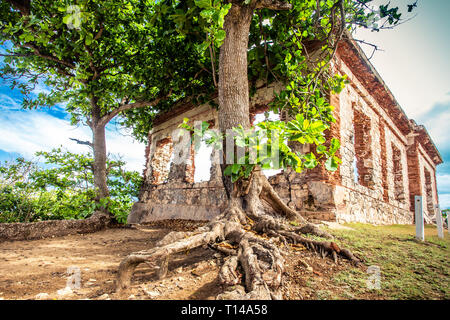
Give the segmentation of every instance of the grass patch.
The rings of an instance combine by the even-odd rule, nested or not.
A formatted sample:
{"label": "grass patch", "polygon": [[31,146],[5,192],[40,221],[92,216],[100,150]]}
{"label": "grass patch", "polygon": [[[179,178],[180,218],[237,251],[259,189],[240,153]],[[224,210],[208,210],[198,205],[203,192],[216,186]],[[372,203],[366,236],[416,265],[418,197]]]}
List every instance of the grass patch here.
{"label": "grass patch", "polygon": [[350,249],[364,260],[366,266],[378,266],[381,272],[380,283],[380,289],[369,289],[367,282],[371,275],[363,270],[354,268],[337,273],[334,278],[335,284],[341,287],[351,287],[342,291],[341,299],[348,299],[350,295],[357,299],[450,299],[450,237],[445,229],[445,239],[438,239],[436,227],[430,226],[425,226],[425,242],[415,241],[415,225],[407,225],[376,226],[365,224],[345,224],[355,230],[329,230],[334,234],[341,245]]}

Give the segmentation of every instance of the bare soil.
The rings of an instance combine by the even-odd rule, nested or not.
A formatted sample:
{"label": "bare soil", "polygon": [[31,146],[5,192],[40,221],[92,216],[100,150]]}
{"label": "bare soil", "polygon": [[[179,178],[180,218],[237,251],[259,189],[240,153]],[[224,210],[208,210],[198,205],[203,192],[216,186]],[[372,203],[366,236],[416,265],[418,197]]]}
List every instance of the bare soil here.
{"label": "bare soil", "polygon": [[[150,248],[165,235],[172,230],[192,230],[198,223],[163,222],[156,225],[134,228],[113,228],[90,234],[83,234],[37,240],[0,242],[0,299],[37,299],[38,294],[44,293],[43,297],[47,299],[187,299],[214,299],[221,290],[217,275],[225,256],[207,247],[176,255],[171,260],[167,277],[162,280],[157,280],[154,268],[146,265],[139,266],[134,275],[131,288],[120,294],[115,293],[115,281],[119,264],[124,257],[133,252]],[[300,247],[291,250],[286,258],[287,266],[285,277],[284,299],[325,299],[330,297],[323,296],[321,292],[337,292],[347,289],[337,286],[332,280],[335,274],[346,269],[353,268],[347,261],[341,260],[336,264],[329,258],[323,259],[314,253],[305,250]],[[67,271],[70,266],[79,268],[81,276],[81,287],[65,293],[57,290],[64,289],[70,276]]]}

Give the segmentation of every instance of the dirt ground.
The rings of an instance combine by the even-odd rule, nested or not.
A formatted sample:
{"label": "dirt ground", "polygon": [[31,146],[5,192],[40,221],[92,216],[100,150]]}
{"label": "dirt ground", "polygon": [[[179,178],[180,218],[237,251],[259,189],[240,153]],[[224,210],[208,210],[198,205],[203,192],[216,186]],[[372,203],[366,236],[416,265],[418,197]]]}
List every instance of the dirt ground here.
{"label": "dirt ground", "polygon": [[[132,252],[148,249],[172,229],[188,229],[196,226],[154,225],[137,228],[114,228],[91,234],[69,236],[39,240],[4,242],[0,243],[0,299],[161,299],[213,299],[221,290],[217,275],[224,256],[210,248],[201,248],[175,256],[169,264],[169,273],[165,279],[157,280],[154,270],[145,264],[138,267],[134,275],[131,288],[119,295],[115,291],[115,282],[118,266],[121,260]],[[321,292],[339,291],[343,289],[333,284],[332,278],[335,273],[351,267],[347,261],[339,261],[337,265],[329,258],[322,259],[312,252],[298,248],[290,251],[286,258],[287,266],[283,290],[285,299],[323,299]],[[65,289],[69,281],[76,285],[76,274],[80,275],[80,287],[69,290]]]}

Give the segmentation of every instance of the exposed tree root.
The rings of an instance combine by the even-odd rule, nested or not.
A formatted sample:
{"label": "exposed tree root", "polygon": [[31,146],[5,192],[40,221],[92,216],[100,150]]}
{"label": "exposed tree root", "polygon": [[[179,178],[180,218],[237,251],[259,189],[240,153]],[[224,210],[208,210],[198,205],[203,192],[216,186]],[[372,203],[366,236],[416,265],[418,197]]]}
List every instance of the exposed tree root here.
{"label": "exposed tree root", "polygon": [[[202,246],[207,245],[219,251],[228,256],[221,268],[219,274],[219,279],[223,286],[225,292],[219,295],[217,299],[281,299],[281,289],[283,278],[285,260],[283,256],[283,250],[279,244],[284,244],[287,249],[289,244],[300,244],[308,249],[318,252],[324,258],[328,256],[336,261],[341,256],[358,265],[359,261],[350,251],[341,248],[334,242],[312,240],[299,235],[308,233],[327,238],[333,237],[316,226],[308,223],[294,211],[285,205],[281,200],[260,171],[255,171],[250,179],[239,184],[231,198],[229,208],[206,225],[193,232],[170,232],[150,250],[134,253],[123,260],[119,267],[117,283],[117,291],[129,287],[133,272],[140,263],[147,263],[152,265],[158,270],[157,274],[160,279],[166,276],[170,256]],[[295,227],[289,224],[287,219],[294,219],[304,225],[300,227]]]}

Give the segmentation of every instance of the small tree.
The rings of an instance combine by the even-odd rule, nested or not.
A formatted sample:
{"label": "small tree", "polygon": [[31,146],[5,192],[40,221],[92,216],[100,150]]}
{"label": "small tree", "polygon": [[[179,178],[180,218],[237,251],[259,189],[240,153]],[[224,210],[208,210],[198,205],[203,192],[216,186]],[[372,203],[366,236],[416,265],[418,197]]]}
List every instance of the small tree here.
{"label": "small tree", "polygon": [[442,214],[444,221],[447,221],[447,226],[449,226],[449,225],[448,221],[449,223],[448,216],[449,218],[450,209],[444,209],[443,211],[442,209]]}
{"label": "small tree", "polygon": [[35,207],[33,201],[35,188],[31,182],[31,177],[37,169],[37,165],[31,161],[28,161],[23,158],[19,157],[12,163],[5,162],[0,165],[0,222],[15,222],[19,221],[26,222],[30,221]]}
{"label": "small tree", "polygon": [[[81,122],[87,124],[92,132],[92,141],[77,141],[92,147],[94,158],[94,184],[97,189],[97,203],[109,196],[107,181],[105,126],[115,117],[133,109],[146,108],[147,113],[153,113],[159,103],[169,98],[173,100],[184,96],[185,90],[209,85],[210,77],[204,83],[194,49],[195,41],[192,36],[189,42],[182,36],[161,40],[164,26],[150,24],[153,12],[152,1],[125,0],[41,1],[17,1],[9,0],[0,2],[0,42],[7,48],[1,73],[2,78],[9,81],[12,88],[18,87],[25,96],[23,106],[30,109],[40,106],[52,106],[58,103],[65,103],[65,108],[72,116],[72,124]],[[40,80],[49,88],[50,93],[39,93],[37,97],[32,95],[33,90]],[[135,126],[148,129],[148,117],[144,116],[145,122]]]}

